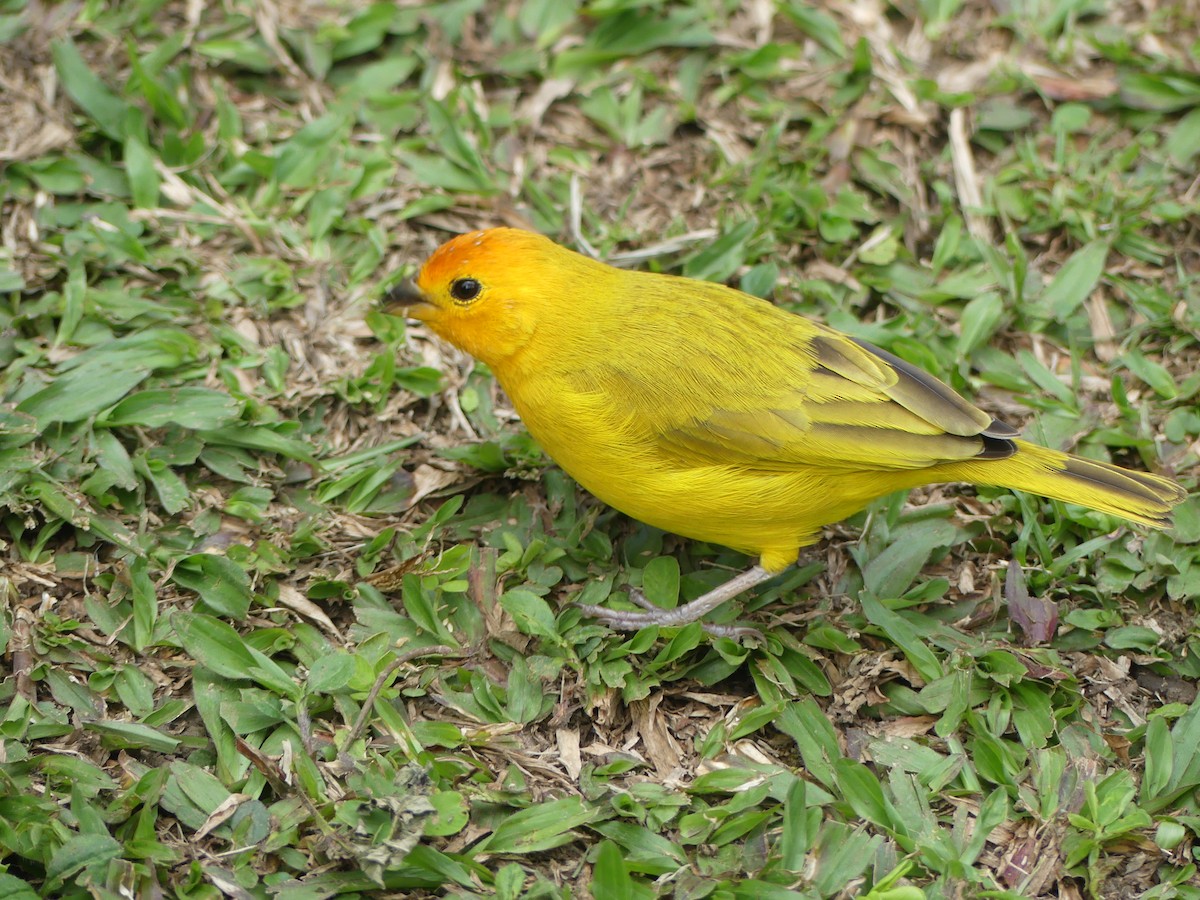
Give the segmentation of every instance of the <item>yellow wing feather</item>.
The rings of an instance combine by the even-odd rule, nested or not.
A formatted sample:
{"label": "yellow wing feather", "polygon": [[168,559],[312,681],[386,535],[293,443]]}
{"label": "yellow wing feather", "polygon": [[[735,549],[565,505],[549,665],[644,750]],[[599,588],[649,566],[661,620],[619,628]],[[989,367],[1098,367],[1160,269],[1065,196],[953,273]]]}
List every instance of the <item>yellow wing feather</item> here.
{"label": "yellow wing feather", "polygon": [[618,396],[631,421],[650,425],[659,449],[684,465],[733,465],[766,470],[790,470],[799,465],[828,467],[840,470],[911,470],[988,455],[994,458],[1014,452],[1008,440],[1017,433],[964,400],[945,384],[885,351],[722,286],[689,284],[685,302],[703,315],[707,326],[690,335],[678,329],[653,334],[645,323],[678,322],[682,315],[669,307],[680,302],[680,293],[667,290],[676,279],[647,275],[636,293],[637,305],[653,304],[659,315],[633,313],[630,318],[643,324],[629,337],[642,343],[641,352],[605,359],[585,380]]}

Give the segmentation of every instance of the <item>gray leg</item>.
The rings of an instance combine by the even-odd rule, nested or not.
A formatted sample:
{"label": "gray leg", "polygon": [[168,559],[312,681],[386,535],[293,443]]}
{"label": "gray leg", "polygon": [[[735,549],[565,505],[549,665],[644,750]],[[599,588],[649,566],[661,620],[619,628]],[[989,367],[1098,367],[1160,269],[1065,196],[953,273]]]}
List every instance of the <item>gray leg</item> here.
{"label": "gray leg", "polygon": [[[613,610],[599,606],[583,605],[577,606],[585,615],[594,618],[618,630],[635,630],[652,625],[671,626],[684,625],[699,619],[726,601],[767,580],[775,574],[768,572],[758,564],[692,601],[674,609],[661,609],[648,602],[638,591],[630,595],[633,601],[648,611],[642,612]],[[708,624],[705,629],[720,636],[734,636],[744,634],[757,634],[756,630]]]}

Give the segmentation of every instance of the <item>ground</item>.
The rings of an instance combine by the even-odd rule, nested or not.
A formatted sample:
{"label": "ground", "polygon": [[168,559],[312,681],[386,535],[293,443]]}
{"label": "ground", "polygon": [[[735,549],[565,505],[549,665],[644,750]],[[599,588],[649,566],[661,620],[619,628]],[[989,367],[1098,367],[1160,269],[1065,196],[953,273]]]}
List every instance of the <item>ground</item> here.
{"label": "ground", "polygon": [[5,896],[378,897],[1198,897],[1200,503],[1185,501],[1171,530],[1154,533],[1072,506],[987,488],[944,486],[884,499],[805,550],[797,567],[713,615],[758,627],[764,639],[741,643],[690,627],[621,634],[580,618],[571,601],[621,603],[632,586],[663,606],[694,597],[750,560],[641,526],[589,498],[540,453],[485,370],[418,327],[380,313],[378,299],[450,234],[495,224],[525,226],[614,263],[726,282],[863,337],[931,371],[1038,441],[1196,484],[1200,434],[1200,13],[1194,3],[1067,0],[856,2],[781,0],[459,0],[429,4],[134,0],[53,4],[0,0],[0,630],[8,672],[0,687],[0,890]]}

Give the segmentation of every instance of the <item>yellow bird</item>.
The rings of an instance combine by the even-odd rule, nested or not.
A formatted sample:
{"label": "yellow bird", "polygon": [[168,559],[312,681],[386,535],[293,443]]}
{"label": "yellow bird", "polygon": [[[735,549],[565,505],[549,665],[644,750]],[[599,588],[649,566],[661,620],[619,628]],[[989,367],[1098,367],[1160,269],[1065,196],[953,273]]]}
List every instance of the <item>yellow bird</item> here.
{"label": "yellow bird", "polygon": [[554,461],[595,496],[631,517],[659,528],[759,556],[759,564],[688,604],[666,611],[643,601],[643,612],[584,607],[586,613],[622,629],[688,623],[791,565],[825,525],[847,517],[882,495],[928,483],[965,482],[1011,488],[1086,506],[1149,526],[1162,528],[1186,492],[1167,478],[1079,458],[1018,439],[1017,430],[975,407],[935,377],[881,349],[724,285],[665,275],[621,270],[568,250],[535,233],[500,227],[457,236],[432,253],[415,279],[388,292],[387,310],[423,321],[438,335],[490,366],[530,432]]}

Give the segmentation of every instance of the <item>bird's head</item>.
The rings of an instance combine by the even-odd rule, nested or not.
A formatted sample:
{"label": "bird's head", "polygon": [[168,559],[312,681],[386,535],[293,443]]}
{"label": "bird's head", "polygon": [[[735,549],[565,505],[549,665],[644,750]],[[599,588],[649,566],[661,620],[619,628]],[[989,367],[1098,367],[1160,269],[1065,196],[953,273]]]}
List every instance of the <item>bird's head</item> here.
{"label": "bird's head", "polygon": [[572,272],[580,261],[591,262],[535,233],[509,228],[499,228],[462,234],[443,244],[428,258],[412,281],[395,286],[385,297],[384,308],[389,313],[411,317],[426,323],[436,334],[495,368],[527,345],[538,325],[557,316],[571,294]]}

